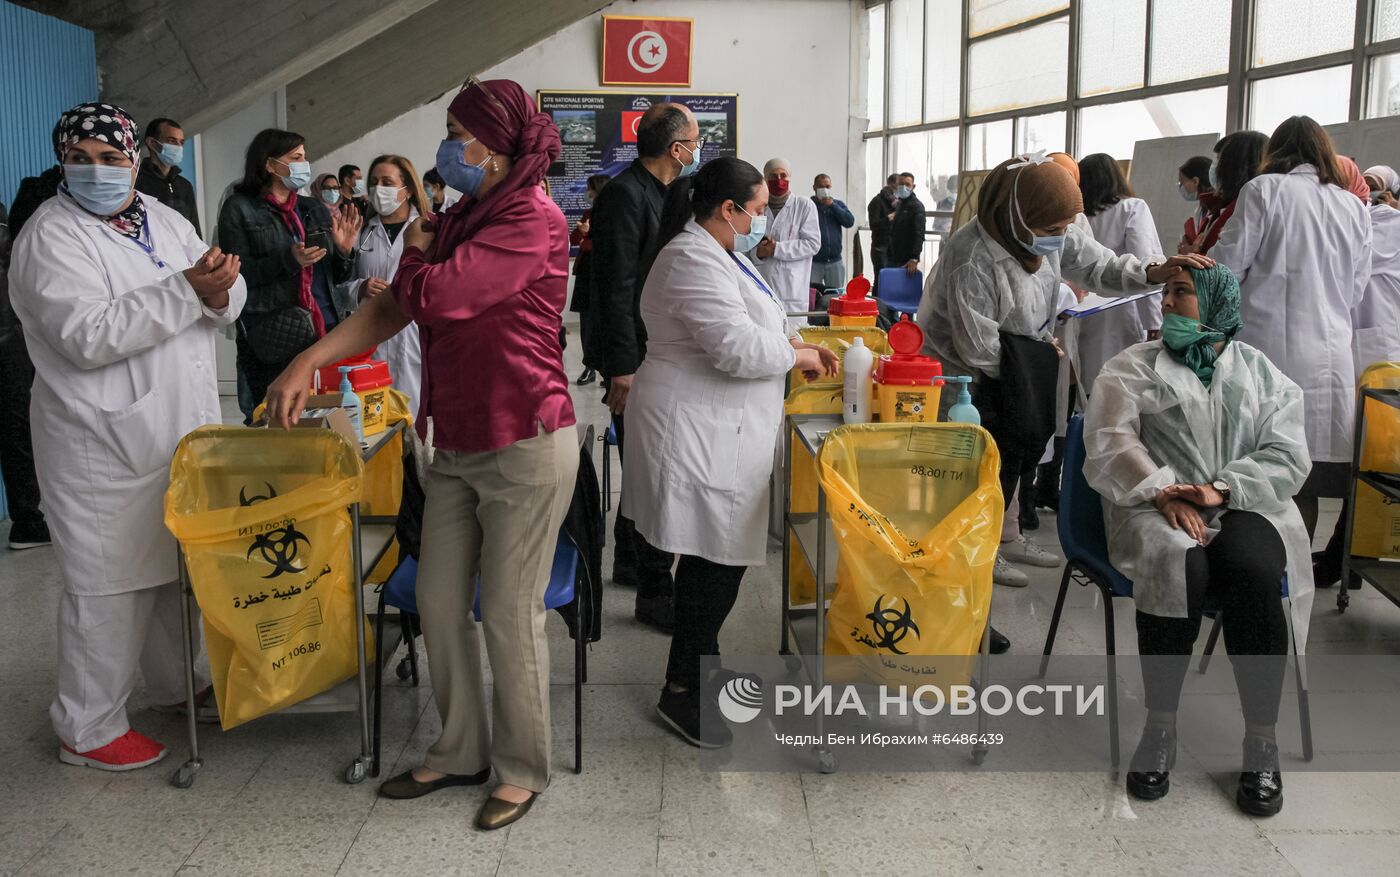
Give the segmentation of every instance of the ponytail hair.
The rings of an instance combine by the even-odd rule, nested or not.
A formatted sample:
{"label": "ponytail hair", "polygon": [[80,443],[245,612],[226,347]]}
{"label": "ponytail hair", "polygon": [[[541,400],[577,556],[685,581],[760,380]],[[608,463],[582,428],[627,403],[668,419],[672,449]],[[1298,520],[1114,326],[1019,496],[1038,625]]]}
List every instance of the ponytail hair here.
{"label": "ponytail hair", "polygon": [[727,200],[742,205],[750,200],[765,178],[753,165],[734,157],[721,157],[707,162],[694,176],[678,178],[667,187],[656,245],[656,253],[677,236],[691,218],[698,221],[711,217]]}

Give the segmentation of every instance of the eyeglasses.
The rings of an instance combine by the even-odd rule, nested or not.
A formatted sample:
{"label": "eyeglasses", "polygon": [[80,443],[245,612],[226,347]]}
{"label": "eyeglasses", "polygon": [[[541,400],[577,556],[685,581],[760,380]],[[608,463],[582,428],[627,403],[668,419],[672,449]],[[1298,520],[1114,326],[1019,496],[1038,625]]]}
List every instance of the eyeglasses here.
{"label": "eyeglasses", "polygon": [[681,139],[672,141],[672,144],[678,143],[685,144],[692,142],[696,144],[696,148],[703,148],[707,142],[707,138],[696,138],[692,139]]}
{"label": "eyeglasses", "polygon": [[507,111],[505,106],[497,97],[492,90],[486,87],[475,75],[471,75],[465,81],[461,90],[465,90],[474,86],[482,91],[494,106],[504,113]]}

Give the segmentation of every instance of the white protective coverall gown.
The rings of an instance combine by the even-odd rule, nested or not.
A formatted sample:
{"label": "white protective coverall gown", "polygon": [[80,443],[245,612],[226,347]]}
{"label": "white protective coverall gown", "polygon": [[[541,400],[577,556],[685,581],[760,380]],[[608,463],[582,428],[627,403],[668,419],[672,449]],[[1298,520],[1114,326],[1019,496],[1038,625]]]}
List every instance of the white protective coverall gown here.
{"label": "white protective coverall gown", "polygon": [[[1134,584],[1133,600],[1140,611],[1164,617],[1187,618],[1185,552],[1197,544],[1182,530],[1174,530],[1153,504],[1158,491],[1174,483],[1204,484],[1220,478],[1231,486],[1230,508],[1258,513],[1276,528],[1286,548],[1292,622],[1300,654],[1306,641],[1314,587],[1309,537],[1292,498],[1310,472],[1302,391],[1258,350],[1236,340],[1228,344],[1217,360],[1211,386],[1207,388],[1192,370],[1172,357],[1159,340],[1135,345],[1109,361],[1100,374],[1084,423],[1085,456],[1084,473],[1089,484],[1102,495],[1110,562]],[[1209,521],[1211,535],[1219,531],[1218,520]]]}
{"label": "white protective coverall gown", "polygon": [[[775,215],[771,207],[764,207],[768,222],[766,236],[775,240],[775,250],[773,256],[767,259],[759,259],[753,250],[747,254],[751,262],[755,263],[763,279],[776,294],[786,312],[804,312],[810,310],[811,262],[821,245],[820,226],[816,206],[810,199],[789,195],[787,202]],[[793,318],[794,325],[806,325],[806,318]]]}
{"label": "white protective coverall gown", "polygon": [[961,227],[949,238],[927,283],[916,320],[925,332],[924,353],[942,361],[944,374],[1000,377],[1000,331],[1050,341],[1060,306],[1059,284],[1062,278],[1088,289],[1098,290],[1105,295],[1121,295],[1149,291],[1145,262],[1130,254],[1119,256],[1099,244],[1073,224],[1068,227],[1064,249],[1043,258],[1037,271],[1031,274],[974,220]]}
{"label": "white protective coverall gown", "polygon": [[1362,301],[1353,311],[1355,369],[1358,375],[1373,363],[1400,360],[1400,210],[1378,203],[1369,207],[1372,231],[1372,270]]}
{"label": "white protective coverall gown", "polygon": [[[375,215],[368,222],[360,234],[355,253],[355,278],[349,282],[349,298],[358,305],[363,304],[362,296],[366,280],[371,277],[391,282],[397,271],[404,246],[404,227],[392,242],[380,216]],[[411,321],[392,338],[378,346],[374,358],[388,363],[395,388],[409,397],[409,411],[416,417],[421,394],[422,355],[418,326]],[[415,221],[419,214],[415,208],[410,207],[408,223]]]}
{"label": "white protective coverall gown", "polygon": [[[1160,329],[1162,324],[1161,298],[1154,296],[1071,321],[1069,330],[1077,335],[1071,343],[1077,351],[1076,372],[1081,396],[1090,395],[1094,381],[1105,362],[1123,350],[1146,339],[1146,331]],[[1156,259],[1163,260],[1162,249],[1149,207],[1141,198],[1125,198],[1087,219],[1096,242],[1119,255],[1131,254],[1144,261]],[[1089,292],[1100,292],[1090,287]]]}
{"label": "white protective coverall gown", "polygon": [[154,252],[163,265],[63,194],[46,201],[24,228],[15,245],[10,275],[11,297],[36,368],[31,409],[36,469],[64,586],[59,615],[59,694],[50,712],[59,738],[81,753],[101,747],[127,732],[125,705],[140,664],[153,702],[174,703],[185,700],[177,580],[177,544],[162,522],[170,459],[181,437],[200,426],[221,421],[215,361],[215,334],[236,319],[246,299],[246,283],[239,277],[222,312],[205,308],[181,272],[202,257],[206,247],[183,216],[151,199],[144,198]]}
{"label": "white protective coverall gown", "polygon": [[[636,377],[627,406],[627,454],[624,462],[621,513],[635,521],[639,533],[660,550],[736,566],[763,565],[767,558],[769,487],[781,421],[785,376],[795,361],[781,304],[759,287],[713,237],[693,221],[659,253],[644,286],[640,309],[648,331],[647,356]],[[753,265],[740,255],[749,271],[759,276]]]}
{"label": "white protective coverall gown", "polygon": [[1330,184],[1319,184],[1314,166],[1303,164],[1287,174],[1263,174],[1246,184],[1211,256],[1234,272],[1241,284],[1241,330],[1236,339],[1258,348],[1304,391],[1308,448],[1314,464],[1351,462],[1357,378],[1352,343],[1352,312],[1363,298],[1371,270],[1371,229],[1366,207],[1354,194]]}

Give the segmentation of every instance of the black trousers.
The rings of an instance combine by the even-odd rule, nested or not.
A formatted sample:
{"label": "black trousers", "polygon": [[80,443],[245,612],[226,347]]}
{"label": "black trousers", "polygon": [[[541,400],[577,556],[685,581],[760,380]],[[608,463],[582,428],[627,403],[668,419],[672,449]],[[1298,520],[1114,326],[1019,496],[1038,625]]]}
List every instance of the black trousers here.
{"label": "black trousers", "polygon": [[35,376],[35,370],[17,325],[15,335],[0,347],[0,384],[10,389],[10,394],[0,427],[0,462],[10,514],[14,524],[37,527],[45,524],[40,508],[40,491],[35,469],[30,422],[31,387]]}
{"label": "black trousers", "polygon": [[719,564],[699,557],[684,555],[679,560],[675,580],[675,604],[674,627],[666,675],[667,681],[691,690],[699,690],[701,656],[719,654],[718,635],[735,602],[746,567]]}
{"label": "black trousers", "polygon": [[1222,626],[1227,650],[1231,656],[1273,656],[1276,660],[1251,659],[1249,665],[1233,661],[1245,721],[1260,725],[1276,724],[1288,651],[1288,631],[1279,586],[1286,567],[1286,548],[1274,527],[1262,516],[1249,512],[1226,512],[1220,520],[1221,530],[1206,548],[1191,548],[1186,555],[1188,618],[1168,618],[1137,611],[1136,616],[1140,655],[1173,657],[1144,662],[1143,672],[1148,710],[1174,712],[1178,707],[1181,690],[1207,599],[1223,613]]}
{"label": "black trousers", "polygon": [[[670,593],[673,587],[671,570],[675,559],[673,555],[653,547],[637,532],[633,521],[618,512],[614,528],[614,579],[618,578],[619,570],[626,576],[632,576],[637,582],[639,599]],[[612,415],[612,421],[616,435],[619,460],[623,457],[625,445],[625,415]]]}

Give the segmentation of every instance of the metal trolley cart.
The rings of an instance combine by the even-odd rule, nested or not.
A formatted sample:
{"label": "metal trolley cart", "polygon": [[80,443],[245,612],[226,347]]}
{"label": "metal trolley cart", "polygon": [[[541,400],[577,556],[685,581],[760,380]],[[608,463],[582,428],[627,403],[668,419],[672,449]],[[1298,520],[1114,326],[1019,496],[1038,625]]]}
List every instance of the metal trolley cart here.
{"label": "metal trolley cart", "polygon": [[[1400,409],[1400,390],[1380,388],[1362,387],[1359,391],[1354,434],[1353,474],[1346,511],[1345,530],[1341,581],[1337,598],[1337,607],[1340,613],[1346,610],[1350,601],[1348,590],[1352,573],[1371,583],[1376,590],[1394,603],[1400,606],[1400,562],[1353,555],[1352,548],[1358,500],[1357,485],[1364,484],[1379,493],[1387,504],[1400,504],[1400,475],[1384,472],[1367,471],[1363,469],[1363,450],[1366,446],[1367,415],[1368,401],[1372,400],[1395,409]],[[1391,542],[1396,534],[1390,533]]]}
{"label": "metal trolley cart", "polygon": [[[367,665],[365,581],[394,543],[396,517],[361,514],[361,504],[357,502],[348,506],[351,524],[350,557],[353,582],[357,669],[356,675],[329,690],[277,711],[283,715],[357,711],[360,728],[360,752],[344,770],[344,780],[351,784],[360,783],[369,775],[373,759]],[[193,592],[182,548],[179,560],[179,579],[182,607],[181,615],[184,646],[187,703],[194,705],[194,630],[190,604]],[[190,788],[204,763],[199,750],[196,709],[188,710],[189,758],[172,775],[171,784],[179,788]],[[367,464],[406,429],[408,421],[399,421],[370,439],[361,449],[361,460]],[[400,633],[394,626],[390,629],[384,642],[378,644],[376,651],[381,662],[390,658],[398,647]]]}
{"label": "metal trolley cart", "polygon": [[[829,432],[844,425],[841,414],[786,415],[784,421],[784,453],[787,469],[782,474],[782,548],[781,655],[787,657],[787,668],[793,673],[807,667],[812,683],[821,684],[825,678],[824,662],[828,604],[827,586],[836,581],[836,542],[828,513],[826,492],[817,481],[815,512],[793,511],[793,476],[800,466],[813,466]],[[794,603],[793,585],[796,575],[805,571],[815,580],[813,603]],[[973,682],[980,687],[989,677],[990,633],[990,614],[981,638],[978,678]],[[978,741],[971,750],[973,763],[982,764],[990,748],[983,742],[987,731],[987,714],[978,710]],[[814,748],[819,770],[828,774],[836,770],[834,753],[822,746]],[[817,737],[826,739],[819,711]],[[794,569],[794,562],[804,565],[805,569]]]}

